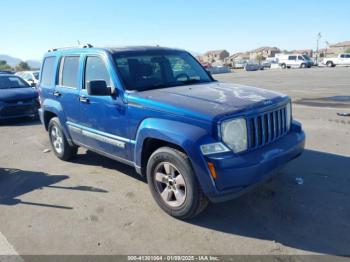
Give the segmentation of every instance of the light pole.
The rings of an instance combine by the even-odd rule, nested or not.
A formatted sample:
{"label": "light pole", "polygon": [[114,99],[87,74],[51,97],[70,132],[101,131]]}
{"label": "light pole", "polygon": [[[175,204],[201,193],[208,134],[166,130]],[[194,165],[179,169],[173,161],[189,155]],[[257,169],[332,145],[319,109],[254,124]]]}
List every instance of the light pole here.
{"label": "light pole", "polygon": [[319,32],[317,36],[317,42],[316,57],[316,64],[318,64],[319,49],[319,41],[322,37],[321,33]]}

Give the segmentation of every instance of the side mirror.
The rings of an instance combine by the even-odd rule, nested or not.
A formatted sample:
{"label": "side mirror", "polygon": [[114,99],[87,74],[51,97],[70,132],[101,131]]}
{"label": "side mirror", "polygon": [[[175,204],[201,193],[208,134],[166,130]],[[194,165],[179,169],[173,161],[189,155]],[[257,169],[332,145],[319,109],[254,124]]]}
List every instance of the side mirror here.
{"label": "side mirror", "polygon": [[102,80],[95,80],[87,83],[87,91],[88,95],[95,96],[111,96],[112,94],[111,88],[107,87],[107,85],[106,81]]}

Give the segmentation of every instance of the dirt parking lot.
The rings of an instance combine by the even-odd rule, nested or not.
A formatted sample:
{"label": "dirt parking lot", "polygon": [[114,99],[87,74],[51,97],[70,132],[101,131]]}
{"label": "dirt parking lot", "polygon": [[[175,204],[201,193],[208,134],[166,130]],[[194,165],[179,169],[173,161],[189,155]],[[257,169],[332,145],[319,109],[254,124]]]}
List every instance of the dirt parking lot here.
{"label": "dirt parking lot", "polygon": [[[318,68],[306,70],[270,70],[255,72],[238,72],[214,76],[219,80],[257,86],[286,93],[292,97],[294,102],[293,116],[302,122],[307,136],[306,151],[302,156],[286,166],[277,178],[252,192],[232,201],[220,204],[211,204],[207,210],[193,220],[185,222],[171,218],[161,211],[153,200],[147,186],[131,168],[80,148],[78,157],[72,162],[63,162],[57,159],[52,152],[44,153],[49,147],[47,134],[38,121],[25,120],[2,123],[0,129],[0,254],[10,253],[29,254],[274,254],[306,254],[313,253],[350,255],[350,117],[339,117],[336,112],[350,112],[350,68]],[[300,178],[300,185],[295,181]]]}

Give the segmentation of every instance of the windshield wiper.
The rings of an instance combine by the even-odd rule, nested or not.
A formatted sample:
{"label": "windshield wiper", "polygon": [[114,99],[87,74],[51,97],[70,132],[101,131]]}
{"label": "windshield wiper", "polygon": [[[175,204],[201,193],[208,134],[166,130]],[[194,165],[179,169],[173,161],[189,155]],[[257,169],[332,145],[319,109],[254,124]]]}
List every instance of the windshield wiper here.
{"label": "windshield wiper", "polygon": [[183,85],[197,84],[200,83],[208,83],[212,81],[203,80],[193,79],[189,79],[191,80],[181,81]]}

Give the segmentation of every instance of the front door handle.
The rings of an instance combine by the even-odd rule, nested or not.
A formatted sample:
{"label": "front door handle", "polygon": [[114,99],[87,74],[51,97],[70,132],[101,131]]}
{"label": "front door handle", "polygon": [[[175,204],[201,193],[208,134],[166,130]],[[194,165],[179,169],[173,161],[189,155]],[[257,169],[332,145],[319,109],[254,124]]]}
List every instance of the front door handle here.
{"label": "front door handle", "polygon": [[89,99],[85,96],[80,96],[79,99],[80,102],[85,103],[89,103]]}
{"label": "front door handle", "polygon": [[56,91],[52,94],[56,97],[60,97],[61,95],[62,94],[58,91]]}

